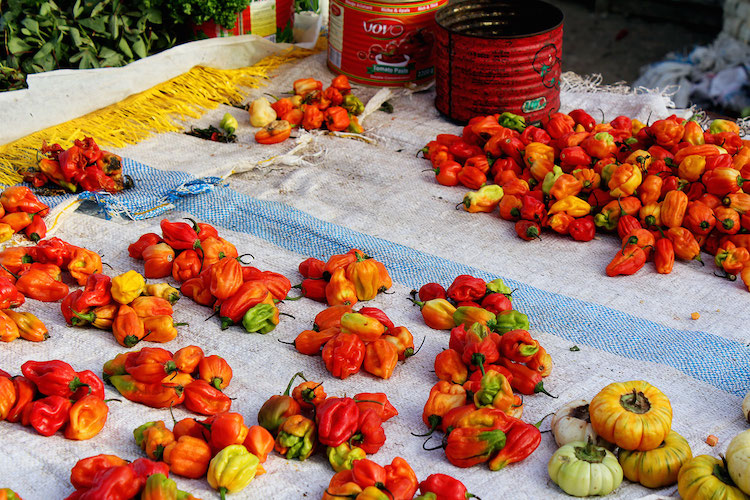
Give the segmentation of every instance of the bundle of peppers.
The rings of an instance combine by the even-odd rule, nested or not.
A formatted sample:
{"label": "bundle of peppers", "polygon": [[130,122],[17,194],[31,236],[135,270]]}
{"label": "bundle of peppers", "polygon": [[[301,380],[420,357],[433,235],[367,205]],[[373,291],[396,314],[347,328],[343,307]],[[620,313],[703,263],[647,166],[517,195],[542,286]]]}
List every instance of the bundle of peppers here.
{"label": "bundle of peppers", "polygon": [[529,333],[528,317],[512,308],[512,290],[499,279],[489,282],[467,275],[459,275],[446,291],[439,283],[429,283],[421,287],[418,293],[420,300],[410,299],[420,307],[426,325],[436,329],[451,329],[449,347],[436,356],[434,366],[439,382],[433,386],[423,411],[423,422],[430,428],[429,435],[438,428],[445,433],[442,446],[449,461],[460,468],[488,461],[492,470],[497,470],[508,464],[522,460],[532,453],[540,443],[541,435],[537,427],[520,421],[523,411],[523,400],[513,390],[528,396],[540,392],[550,395],[544,388],[542,379],[550,374],[552,367],[551,357]]}
{"label": "bundle of peppers", "polygon": [[[469,493],[463,482],[444,474],[432,474],[420,483],[410,464],[400,457],[395,457],[390,465],[382,466],[368,459],[357,460],[351,470],[338,471],[331,479],[327,488],[322,496],[322,500],[333,500],[341,498],[350,498],[356,500],[465,500],[476,497]],[[419,496],[415,496],[418,490]]]}
{"label": "bundle of peppers", "polygon": [[103,364],[103,375],[105,380],[119,391],[121,395],[132,401],[156,408],[167,408],[183,404],[188,410],[204,415],[215,415],[230,410],[232,400],[223,392],[231,381],[233,373],[227,361],[217,355],[206,356],[200,347],[192,345],[180,349],[173,354],[166,349],[146,347],[140,350],[120,354]]}
{"label": "bundle of peppers", "polygon": [[45,341],[50,337],[47,329],[43,322],[33,314],[29,312],[20,312],[13,309],[0,310],[0,341],[5,342],[10,342],[20,337],[28,341],[37,342]]}
{"label": "bundle of peppers", "polygon": [[12,238],[14,234],[22,232],[31,242],[36,242],[46,237],[47,228],[43,218],[49,213],[49,207],[38,199],[28,187],[17,185],[5,189],[0,196],[0,243]]}
{"label": "bundle of peppers", "polygon": [[39,152],[40,156],[36,166],[22,172],[24,181],[30,183],[36,188],[55,186],[74,193],[79,190],[96,192],[101,191],[115,193],[132,186],[133,180],[128,176],[123,176],[120,156],[100,149],[92,137],[85,137],[84,140],[75,140],[74,145],[67,149],[57,144],[49,145],[45,142]]}
{"label": "bundle of peppers", "polygon": [[283,275],[243,264],[235,246],[219,236],[217,230],[209,224],[196,222],[171,222],[164,218],[160,224],[162,235],[147,232],[127,248],[132,258],[144,261],[144,277],[149,278],[162,278],[171,276],[181,284],[180,291],[197,303],[212,308],[220,318],[222,330],[239,323],[247,332],[270,333],[280,321],[277,303],[285,299],[292,287],[290,281]]}
{"label": "bundle of peppers", "polygon": [[312,329],[302,331],[295,339],[293,344],[299,353],[313,356],[321,353],[326,368],[333,376],[343,379],[364,369],[368,373],[384,379],[390,378],[399,360],[404,361],[415,354],[413,336],[405,326],[396,326],[381,309],[373,307],[363,307],[356,311],[349,305],[342,304],[329,307],[316,315]]}
{"label": "bundle of peppers", "polygon": [[271,104],[264,96],[255,100],[249,105],[250,125],[261,128],[255,135],[256,142],[263,144],[277,144],[289,138],[293,128],[301,127],[307,130],[327,129],[332,132],[347,132],[361,134],[363,130],[357,118],[364,110],[365,106],[351,91],[350,83],[345,75],[339,75],[333,79],[330,86],[324,90],[321,82],[312,78],[297,79],[293,84],[293,96],[278,99]]}
{"label": "bundle of peppers", "polygon": [[[301,372],[292,377],[283,394],[271,396],[258,411],[258,423],[275,438],[273,448],[288,459],[306,460],[320,447],[325,447],[329,463],[336,472],[352,469],[354,463],[379,450],[385,442],[386,436],[382,424],[398,414],[384,393],[360,393],[352,397],[328,397],[320,383],[306,380]],[[292,389],[293,382],[299,375],[304,381]]]}
{"label": "bundle of peppers", "polygon": [[221,485],[228,493],[242,489],[255,477],[266,472],[262,465],[273,447],[274,439],[267,430],[259,426],[245,426],[243,415],[233,412],[223,412],[201,420],[188,417],[175,422],[172,430],[167,429],[163,421],[148,422],[134,429],[133,433],[136,443],[147,455],[151,460],[163,461],[173,474],[192,479],[198,479],[208,475],[208,481],[213,486]]}
{"label": "bundle of peppers", "polygon": [[177,489],[175,481],[169,478],[169,469],[165,464],[142,458],[130,462],[115,455],[102,454],[80,459],[71,469],[70,480],[75,490],[64,500],[128,500],[132,499],[151,500],[173,499],[178,500],[200,500],[189,493]]}
{"label": "bundle of peppers", "polygon": [[0,309],[15,308],[23,304],[26,297],[45,302],[57,302],[69,295],[69,288],[62,280],[62,268],[66,269],[80,285],[84,285],[90,276],[102,271],[101,257],[93,251],[72,245],[58,238],[39,241],[35,246],[25,247],[8,247],[0,252]]}
{"label": "bundle of peppers", "polygon": [[0,420],[31,426],[39,435],[50,436],[62,429],[65,438],[73,440],[87,440],[97,435],[105,425],[108,414],[108,407],[105,399],[103,382],[96,374],[88,370],[77,372],[66,362],[58,360],[40,362],[29,360],[21,366],[22,376],[11,376],[0,369]]}
{"label": "bundle of peppers", "polygon": [[298,267],[300,273],[303,277],[303,281],[294,287],[300,289],[303,296],[319,302],[326,303],[330,306],[339,305],[353,305],[360,301],[372,300],[379,292],[383,292],[391,287],[392,281],[384,264],[356,249],[351,249],[346,254],[334,254],[325,262],[315,258],[309,258],[300,263]]}
{"label": "bundle of peppers", "polygon": [[716,263],[727,277],[740,274],[750,290],[750,182],[750,141],[741,139],[737,123],[715,119],[706,130],[696,121],[671,116],[648,125],[621,115],[608,123],[599,123],[582,109],[567,114],[555,113],[543,120],[540,126],[526,124],[523,118],[509,113],[477,117],[471,120],[461,135],[441,134],[421,151],[431,161],[439,183],[450,186],[461,185],[473,190],[465,195],[462,206],[469,212],[498,212],[501,218],[514,222],[517,234],[524,240],[537,239],[545,227],[579,241],[590,241],[598,231],[618,234],[623,245],[605,271],[609,276],[634,274],[653,258],[657,273],[671,273],[675,258],[686,261],[700,260],[701,250],[716,256]]}
{"label": "bundle of peppers", "polygon": [[172,301],[180,297],[177,290],[165,283],[146,285],[144,277],[135,271],[131,270],[112,278],[101,273],[88,275],[84,288],[72,292],[65,297],[61,303],[61,313],[68,325],[79,327],[90,325],[98,329],[111,331],[115,339],[120,345],[130,348],[142,340],[162,343],[174,340],[177,335],[176,327],[186,323],[174,323]]}

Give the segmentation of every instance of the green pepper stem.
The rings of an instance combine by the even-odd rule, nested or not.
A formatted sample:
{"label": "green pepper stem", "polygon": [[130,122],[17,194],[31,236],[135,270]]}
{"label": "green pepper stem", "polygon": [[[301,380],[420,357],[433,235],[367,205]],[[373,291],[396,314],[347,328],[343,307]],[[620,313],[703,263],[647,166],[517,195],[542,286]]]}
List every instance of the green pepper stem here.
{"label": "green pepper stem", "polygon": [[558,398],[558,397],[551,394],[544,388],[542,380],[535,386],[534,391],[536,393],[542,393],[550,397],[554,398]]}
{"label": "green pepper stem", "polygon": [[219,490],[219,492],[221,500],[226,500],[226,494],[228,491],[226,487],[220,487]]}
{"label": "green pepper stem", "polygon": [[304,380],[306,381],[308,380],[304,377],[303,372],[302,373],[301,371],[294,374],[289,382],[287,387],[284,393],[282,394],[285,396],[289,396],[292,385],[294,381],[298,376]]}

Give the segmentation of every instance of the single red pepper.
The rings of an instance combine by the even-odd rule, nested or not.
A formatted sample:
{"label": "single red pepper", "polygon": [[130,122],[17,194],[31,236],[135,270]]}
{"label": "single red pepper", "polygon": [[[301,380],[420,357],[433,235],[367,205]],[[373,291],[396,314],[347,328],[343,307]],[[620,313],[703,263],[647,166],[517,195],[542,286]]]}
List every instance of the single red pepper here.
{"label": "single red pepper", "polygon": [[176,250],[184,250],[201,248],[201,242],[195,230],[189,224],[182,222],[171,222],[164,218],[160,224],[164,240],[169,246]]}
{"label": "single red pepper", "polygon": [[524,330],[511,330],[503,335],[500,340],[499,349],[502,355],[509,360],[519,363],[527,363],[538,352],[540,347],[538,342],[532,338],[528,331]]}
{"label": "single red pepper", "polygon": [[125,362],[125,371],[138,381],[145,383],[159,383],[166,377],[173,372],[177,370],[176,364],[171,353],[165,349],[157,348],[145,347],[134,355],[127,358]]}
{"label": "single red pepper", "polygon": [[184,403],[186,408],[191,411],[205,415],[213,415],[224,412],[229,411],[231,404],[231,399],[223,393],[204,380],[197,380],[184,387],[184,392],[185,398]]}
{"label": "single red pepper", "polygon": [[522,461],[534,452],[541,442],[541,434],[539,428],[532,424],[527,423],[514,419],[512,426],[506,433],[506,439],[505,446],[494,456],[490,459],[489,466],[490,470],[499,470],[508,464]]}
{"label": "single red pepper", "polygon": [[457,302],[470,301],[477,301],[484,297],[486,293],[486,284],[484,280],[468,275],[459,275],[454,280],[446,292],[447,297]]}
{"label": "single red pepper", "polygon": [[70,398],[81,386],[88,386],[81,381],[78,375],[68,363],[58,360],[46,361],[42,362],[28,360],[21,367],[23,375],[30,380],[35,383],[40,393],[49,396],[59,396],[65,398]]}
{"label": "single red pepper", "polygon": [[460,481],[450,476],[443,474],[432,474],[419,484],[419,493],[426,496],[430,493],[434,495],[434,500],[466,500],[476,496],[469,493],[464,484]]}
{"label": "single red pepper", "polygon": [[349,440],[351,445],[360,447],[368,454],[376,454],[386,441],[386,437],[385,432],[382,427],[382,421],[377,412],[371,409],[367,409],[359,412],[359,416],[357,428],[355,432]]}
{"label": "single red pepper", "polygon": [[377,320],[386,327],[386,331],[395,328],[394,324],[386,314],[385,312],[378,308],[374,307],[363,307],[356,312],[365,316],[373,318]]}
{"label": "single red pepper", "polygon": [[31,405],[29,420],[31,426],[40,434],[44,436],[50,436],[62,428],[67,423],[69,416],[69,412],[72,405],[71,401],[65,397],[55,395],[51,395],[35,401]]}
{"label": "single red pepper", "polygon": [[187,280],[198,276],[202,269],[202,262],[197,252],[192,249],[188,249],[181,252],[172,262],[172,277],[177,281],[181,283]]}
{"label": "single red pepper", "polygon": [[11,280],[5,277],[0,276],[0,309],[17,308],[25,302],[25,297],[17,288]]}
{"label": "single red pepper", "polygon": [[513,389],[525,395],[532,395],[536,393],[542,393],[551,397],[555,397],[545,390],[542,380],[541,374],[521,364],[515,363],[509,360],[500,358],[500,363],[510,372],[513,377],[510,381]]}
{"label": "single red pepper", "polygon": [[460,172],[457,175],[457,179],[460,184],[472,190],[476,190],[485,185],[487,181],[487,177],[482,171],[475,167],[467,166],[462,168]]}
{"label": "single red pepper", "polygon": [[156,233],[146,233],[139,237],[137,241],[128,246],[128,252],[131,258],[142,260],[143,258],[143,251],[150,246],[158,244],[164,240]]}
{"label": "single red pepper", "polygon": [[310,257],[299,264],[298,269],[301,275],[305,278],[315,279],[319,279],[323,278],[323,271],[326,263],[316,258]]}
{"label": "single red pepper", "polygon": [[596,229],[593,216],[589,215],[582,218],[575,219],[569,226],[569,234],[577,241],[590,241],[595,237]]}
{"label": "single red pepper", "polygon": [[335,447],[350,439],[358,429],[360,410],[353,398],[328,398],[317,408],[316,415],[316,421],[318,428],[318,439],[322,445]]}
{"label": "single red pepper", "polygon": [[519,214],[521,219],[529,221],[535,221],[542,225],[544,224],[547,218],[547,209],[544,203],[539,199],[530,193],[524,195],[521,199],[522,203]]}
{"label": "single red pepper", "polygon": [[437,298],[446,299],[447,295],[446,291],[443,286],[437,283],[427,283],[420,288],[418,293],[420,301],[425,302]]}
{"label": "single red pepper", "polygon": [[344,379],[353,374],[358,373],[364,360],[365,352],[365,345],[358,335],[351,333],[339,333],[325,344],[322,351],[322,355],[326,368],[333,376]]}
{"label": "single red pepper", "polygon": [[102,470],[95,475],[92,487],[84,492],[79,498],[79,500],[124,500],[132,498],[138,494],[145,483],[145,480],[141,483],[130,465],[116,466]]}
{"label": "single red pepper", "polygon": [[530,241],[534,239],[540,239],[541,227],[538,223],[533,221],[527,220],[520,220],[515,223],[515,229],[518,236],[522,239],[526,241]]}
{"label": "single red pepper", "polygon": [[647,256],[643,249],[636,244],[627,244],[622,250],[617,252],[615,256],[606,268],[606,274],[611,277],[619,275],[630,275],[634,274],[643,267],[647,259]]}
{"label": "single red pepper", "polygon": [[394,408],[384,393],[358,393],[353,397],[361,413],[367,410],[372,410],[376,412],[381,420],[384,422],[393,417],[398,415],[398,411]]}
{"label": "single red pepper", "polygon": [[232,325],[240,322],[247,310],[265,300],[269,293],[267,288],[260,281],[246,281],[240,285],[236,292],[221,303],[219,315],[221,322],[221,329],[225,329]]}
{"label": "single red pepper", "polygon": [[81,459],[71,468],[70,481],[74,488],[81,490],[88,489],[96,485],[95,476],[101,471],[115,467],[128,465],[127,461],[114,455],[102,454]]}
{"label": "single red pepper", "polygon": [[459,180],[458,176],[461,172],[463,168],[460,164],[452,160],[443,160],[439,165],[436,165],[433,169],[436,175],[436,181],[440,184],[446,186],[456,186],[459,184]]}
{"label": "single red pepper", "polygon": [[88,395],[96,397],[100,399],[105,399],[104,384],[101,378],[92,371],[88,370],[77,372],[78,379],[85,385],[80,386],[73,394],[70,398],[74,401],[79,400]]}
{"label": "single red pepper", "polygon": [[60,267],[67,266],[72,256],[73,246],[58,238],[54,237],[49,239],[43,240],[37,243],[37,245],[28,249],[28,255],[36,262],[54,264]]}
{"label": "single red pepper", "polygon": [[44,302],[56,302],[62,299],[68,295],[69,290],[68,286],[64,283],[55,279],[43,270],[36,268],[26,272],[17,279],[15,286],[19,293],[30,298]]}
{"label": "single red pepper", "polygon": [[582,109],[576,109],[568,113],[568,114],[576,123],[582,125],[586,132],[591,132],[596,124],[596,120],[590,115]]}

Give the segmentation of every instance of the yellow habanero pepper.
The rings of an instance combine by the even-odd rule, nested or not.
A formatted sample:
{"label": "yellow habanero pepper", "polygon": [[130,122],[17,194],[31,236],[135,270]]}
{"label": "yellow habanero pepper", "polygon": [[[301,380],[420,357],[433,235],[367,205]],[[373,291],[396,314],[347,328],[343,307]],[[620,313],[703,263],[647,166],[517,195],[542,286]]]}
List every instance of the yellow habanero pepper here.
{"label": "yellow habanero pepper", "polygon": [[219,491],[221,499],[225,500],[225,494],[239,491],[245,488],[254,478],[259,468],[259,459],[254,455],[248,452],[244,446],[240,445],[229,445],[222,450],[210,461],[207,477],[208,483],[215,489]]}
{"label": "yellow habanero pepper", "polygon": [[111,284],[111,294],[114,300],[121,304],[128,304],[143,293],[145,285],[145,278],[140,274],[134,270],[130,270],[113,278]]}
{"label": "yellow habanero pepper", "polygon": [[7,309],[2,311],[16,324],[20,337],[30,341],[38,342],[43,341],[49,338],[48,330],[47,329],[43,322],[30,312],[25,312],[25,313],[13,311],[12,309]]}
{"label": "yellow habanero pepper", "polygon": [[687,120],[684,125],[684,131],[682,140],[692,145],[701,145],[705,144],[705,139],[702,127],[697,122],[692,120]]}
{"label": "yellow habanero pepper", "polygon": [[648,170],[652,162],[652,157],[647,151],[638,149],[634,151],[625,159],[623,163],[628,163],[634,165],[638,167],[643,171]]}
{"label": "yellow habanero pepper", "polygon": [[498,185],[492,184],[481,187],[478,191],[471,191],[466,194],[462,203],[466,211],[473,213],[483,212],[488,213],[492,212],[498,205],[503,197],[504,193],[503,189]]}
{"label": "yellow habanero pepper", "polygon": [[160,297],[168,301],[173,305],[180,299],[180,291],[166,283],[158,283],[156,284],[147,284],[144,289],[143,295]]}
{"label": "yellow habanero pepper", "polygon": [[356,261],[348,264],[345,270],[345,278],[354,285],[357,300],[371,300],[375,298],[380,288],[381,283],[379,271],[375,263],[375,260],[358,252],[356,257]]}
{"label": "yellow habanero pepper", "polygon": [[568,196],[556,202],[551,206],[548,215],[550,215],[561,212],[564,212],[571,216],[576,218],[588,215],[591,211],[591,206],[586,201],[581,199],[576,196]]}
{"label": "yellow habanero pepper", "polygon": [[695,182],[699,180],[704,172],[706,167],[706,159],[703,155],[699,155],[690,155],[684,158],[679,164],[677,174],[679,178],[686,180],[689,182]]}
{"label": "yellow habanero pepper", "polygon": [[631,123],[631,135],[635,136],[640,130],[646,126],[645,124],[640,121],[636,119],[633,119]]}
{"label": "yellow habanero pepper", "polygon": [[629,196],[633,194],[640,185],[642,181],[642,175],[641,168],[628,163],[623,163],[616,167],[608,183],[610,190],[610,195],[614,198]]}
{"label": "yellow habanero pepper", "polygon": [[100,255],[87,249],[76,246],[72,253],[72,256],[67,268],[71,275],[77,282],[81,286],[85,285],[89,275],[103,272],[102,263]]}
{"label": "yellow habanero pepper", "polygon": [[537,159],[543,158],[553,163],[554,161],[554,148],[545,144],[537,142],[530,142],[523,151],[523,160],[527,167],[530,167]]}

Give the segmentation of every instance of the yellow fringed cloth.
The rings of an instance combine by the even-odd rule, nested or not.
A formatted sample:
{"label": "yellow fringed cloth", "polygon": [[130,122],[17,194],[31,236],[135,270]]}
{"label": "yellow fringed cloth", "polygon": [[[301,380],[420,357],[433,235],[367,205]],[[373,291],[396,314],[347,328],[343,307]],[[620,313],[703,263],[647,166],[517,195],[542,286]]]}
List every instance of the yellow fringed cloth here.
{"label": "yellow fringed cloth", "polygon": [[320,41],[314,50],[294,48],[285,53],[266,57],[251,67],[225,70],[201,66],[193,67],[190,71],[116,103],[74,119],[39,131],[0,147],[0,184],[11,185],[21,182],[22,172],[36,165],[38,151],[44,141],[50,144],[58,143],[64,148],[70,147],[74,141],[90,135],[102,147],[122,147],[139,142],[155,134],[182,130],[184,121],[200,117],[207,111],[224,104],[241,103],[247,94],[247,89],[259,87],[263,79],[270,78],[270,73],[281,65],[310,55],[321,49]]}

